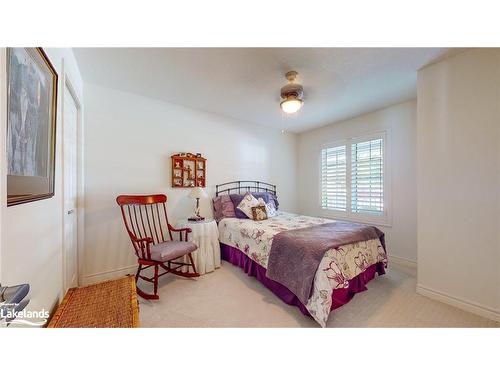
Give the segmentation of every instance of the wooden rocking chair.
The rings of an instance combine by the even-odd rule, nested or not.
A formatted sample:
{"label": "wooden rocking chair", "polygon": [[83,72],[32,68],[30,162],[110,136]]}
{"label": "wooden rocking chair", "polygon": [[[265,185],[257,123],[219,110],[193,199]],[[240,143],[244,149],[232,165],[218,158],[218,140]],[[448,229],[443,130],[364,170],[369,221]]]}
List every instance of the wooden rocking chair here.
{"label": "wooden rocking chair", "polygon": [[[142,196],[120,195],[116,200],[121,209],[122,215],[127,232],[131,240],[138,259],[138,268],[135,278],[137,283],[139,278],[152,283],[154,287],[154,294],[145,293],[137,285],[137,294],[146,299],[159,299],[158,292],[158,278],[168,273],[186,277],[199,277],[191,253],[198,248],[194,243],[188,241],[188,235],[192,230],[188,228],[177,229],[171,226],[168,221],[166,206],[167,197],[163,195],[148,195]],[[142,271],[154,266],[154,277],[148,277],[141,275]],[[190,263],[184,263],[177,260],[184,255],[188,256]],[[191,267],[193,272],[184,272],[179,269],[185,266]],[[179,240],[173,240],[173,232],[179,232]],[[158,273],[160,267],[166,272]]]}

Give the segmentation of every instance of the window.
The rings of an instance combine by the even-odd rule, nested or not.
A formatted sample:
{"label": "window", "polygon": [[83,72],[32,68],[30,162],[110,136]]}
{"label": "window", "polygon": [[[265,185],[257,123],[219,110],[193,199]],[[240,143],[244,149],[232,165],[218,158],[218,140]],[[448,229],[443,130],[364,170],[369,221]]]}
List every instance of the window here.
{"label": "window", "polygon": [[346,211],[347,204],[346,164],[346,145],[322,149],[321,166],[322,174],[321,178],[322,194],[322,207],[333,210]]}
{"label": "window", "polygon": [[383,157],[382,153],[383,143],[383,139],[380,138],[369,141],[351,144],[351,211],[356,213],[375,214],[381,215],[384,211],[383,174]]}
{"label": "window", "polygon": [[385,159],[384,154],[385,134],[379,134],[371,137],[360,139],[351,139],[331,145],[324,146],[321,151],[321,207],[332,212],[333,216],[345,217],[353,219],[382,222],[387,220],[387,213],[385,181]]}

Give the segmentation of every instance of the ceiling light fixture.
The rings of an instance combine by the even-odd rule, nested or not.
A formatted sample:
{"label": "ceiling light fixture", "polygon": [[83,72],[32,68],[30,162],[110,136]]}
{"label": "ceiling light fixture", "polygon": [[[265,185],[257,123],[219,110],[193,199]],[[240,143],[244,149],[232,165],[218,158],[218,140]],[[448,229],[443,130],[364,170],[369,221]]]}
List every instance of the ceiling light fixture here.
{"label": "ceiling light fixture", "polygon": [[296,78],[298,74],[296,71],[288,71],[285,76],[289,82],[288,84],[281,88],[281,96],[284,100],[280,104],[281,109],[286,113],[290,114],[299,111],[303,104],[303,86],[295,82]]}

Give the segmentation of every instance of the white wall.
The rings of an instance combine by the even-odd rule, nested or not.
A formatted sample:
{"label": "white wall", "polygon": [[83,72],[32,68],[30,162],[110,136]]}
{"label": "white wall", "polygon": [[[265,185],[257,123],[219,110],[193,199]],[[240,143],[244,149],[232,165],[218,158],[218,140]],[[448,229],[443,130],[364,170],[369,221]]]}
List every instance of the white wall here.
{"label": "white wall", "polygon": [[[45,51],[59,76],[58,87],[56,153],[55,196],[49,199],[8,207],[5,203],[5,191],[4,178],[2,185],[2,229],[1,233],[3,246],[2,250],[0,268],[1,283],[7,285],[14,285],[20,283],[29,283],[31,287],[29,310],[36,310],[44,308],[48,310],[52,309],[63,293],[62,280],[62,238],[63,234],[62,221],[62,159],[62,95],[64,86],[63,69],[64,63],[64,72],[72,82],[78,95],[82,98],[82,82],[76,61],[70,49],[55,49],[47,48]],[[1,170],[3,175],[6,169],[6,162],[3,156],[1,162]],[[6,50],[0,48],[0,53],[5,57]],[[0,74],[5,75],[5,69],[3,65]],[[4,150],[2,144],[2,155],[5,155]]]}
{"label": "white wall", "polygon": [[[215,184],[237,180],[259,180],[276,184],[281,208],[290,211],[296,211],[296,136],[278,131],[240,122],[232,119],[128,93],[90,84],[85,84],[85,196],[86,200],[84,282],[90,282],[129,272],[136,262],[132,247],[126,234],[115,198],[120,194],[163,193],[168,196],[168,208],[170,219],[187,218],[192,212],[194,201],[188,198],[189,189],[171,189],[170,184],[170,156],[177,152],[201,152],[207,159],[207,194],[213,195]],[[202,214],[211,217],[210,199],[201,202]]]}
{"label": "white wall", "polygon": [[377,226],[386,233],[386,238],[388,254],[397,260],[412,264],[416,261],[417,248],[416,231],[416,100],[406,102],[395,105],[351,119],[300,134],[298,138],[299,156],[299,176],[298,180],[299,202],[299,211],[305,215],[321,216],[325,214],[319,204],[319,157],[321,146],[326,143],[381,131],[385,131],[387,135],[388,167],[391,177],[391,191],[390,214],[392,218],[392,226]]}
{"label": "white wall", "polygon": [[418,74],[418,128],[417,133],[418,169],[418,292],[433,297],[494,319],[500,320],[500,94],[500,50],[475,49],[464,52],[423,69]]}
{"label": "white wall", "polygon": [[6,175],[4,171],[7,164],[6,159],[6,137],[7,117],[6,113],[7,105],[7,79],[6,74],[1,72],[6,72],[6,48],[0,48],[0,284],[2,280],[2,253],[5,246],[4,226],[5,218],[6,198],[7,194],[6,187]]}

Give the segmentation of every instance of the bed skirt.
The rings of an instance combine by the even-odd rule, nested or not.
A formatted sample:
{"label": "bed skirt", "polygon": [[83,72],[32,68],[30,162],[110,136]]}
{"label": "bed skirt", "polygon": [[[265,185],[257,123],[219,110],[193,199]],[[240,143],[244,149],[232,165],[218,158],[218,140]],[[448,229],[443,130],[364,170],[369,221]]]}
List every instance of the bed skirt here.
{"label": "bed skirt", "polygon": [[[222,243],[220,243],[221,251],[221,258],[243,269],[249,276],[253,276],[269,289],[277,296],[287,304],[297,306],[304,315],[311,316],[306,308],[300,301],[291,291],[281,284],[266,277],[266,269],[248,257],[248,256],[238,249]],[[331,310],[335,309],[349,302],[356,293],[367,290],[366,284],[375,277],[375,272],[380,275],[385,274],[385,268],[383,263],[379,262],[370,266],[362,273],[350,280],[348,288],[335,289],[332,293],[332,303]]]}

